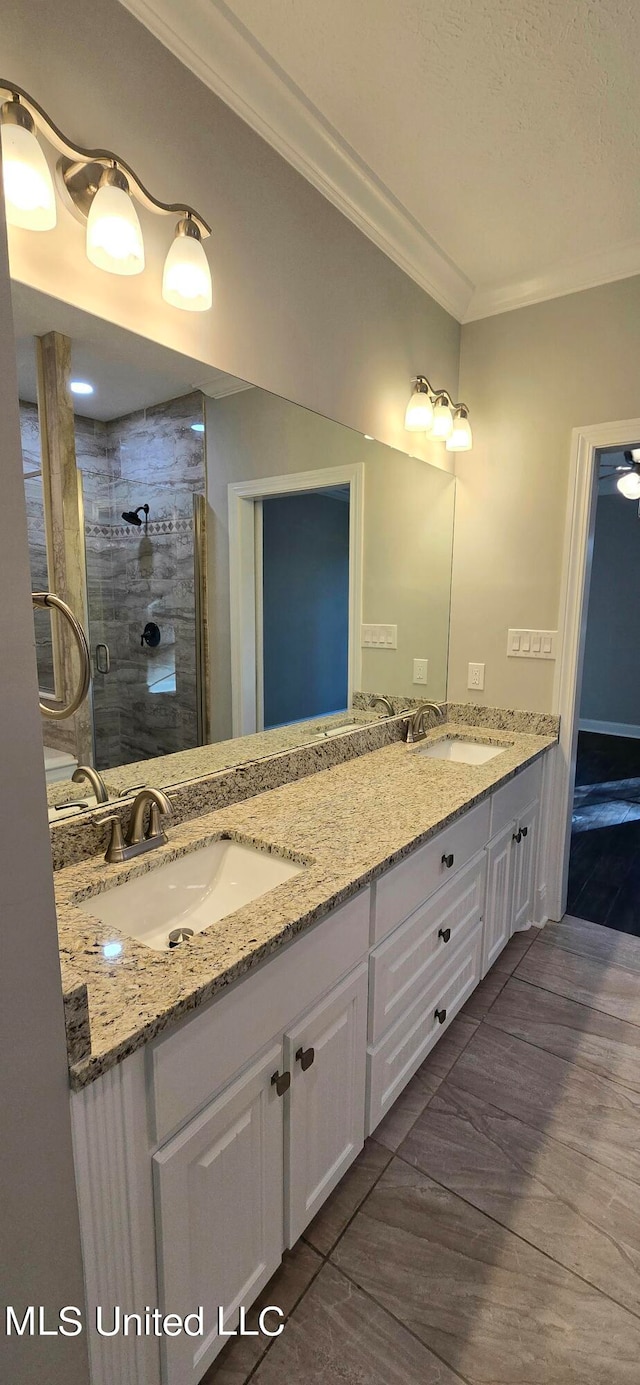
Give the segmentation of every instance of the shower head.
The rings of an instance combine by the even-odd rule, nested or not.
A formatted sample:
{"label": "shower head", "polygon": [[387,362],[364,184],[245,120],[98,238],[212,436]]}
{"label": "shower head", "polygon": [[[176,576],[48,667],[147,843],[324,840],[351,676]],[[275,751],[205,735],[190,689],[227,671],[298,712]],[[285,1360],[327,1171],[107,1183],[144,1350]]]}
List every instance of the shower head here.
{"label": "shower head", "polygon": [[122,519],[128,523],[140,527],[144,521],[140,517],[140,512],[144,512],[144,517],[145,527],[148,521],[149,509],[148,503],[140,506],[134,511],[128,511],[122,512]]}

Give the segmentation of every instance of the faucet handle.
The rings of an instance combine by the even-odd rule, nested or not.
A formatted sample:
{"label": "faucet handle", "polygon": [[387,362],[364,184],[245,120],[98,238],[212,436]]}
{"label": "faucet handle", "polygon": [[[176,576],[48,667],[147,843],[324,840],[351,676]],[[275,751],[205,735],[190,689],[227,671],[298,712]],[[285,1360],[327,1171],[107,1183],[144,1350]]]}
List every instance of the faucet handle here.
{"label": "faucet handle", "polygon": [[[166,842],[168,839],[161,825],[160,810],[158,805],[155,801],[151,801],[150,805],[149,820],[147,830],[145,835],[147,840],[159,838]],[[167,814],[167,810],[163,810],[163,816]]]}
{"label": "faucet handle", "polygon": [[124,860],[125,846],[120,818],[117,814],[110,814],[104,817],[96,819],[99,826],[111,824],[111,833],[109,843],[104,858],[108,863],[112,863]]}

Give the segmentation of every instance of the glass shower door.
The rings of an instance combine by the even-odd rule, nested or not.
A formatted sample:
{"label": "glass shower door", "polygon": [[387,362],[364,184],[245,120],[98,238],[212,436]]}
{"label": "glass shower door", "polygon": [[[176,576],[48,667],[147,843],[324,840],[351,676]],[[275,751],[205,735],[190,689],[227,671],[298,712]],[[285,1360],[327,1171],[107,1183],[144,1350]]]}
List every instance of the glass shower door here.
{"label": "glass shower door", "polygon": [[[203,635],[202,604],[203,540],[201,523],[204,498],[188,490],[146,480],[139,496],[131,481],[113,480],[106,505],[104,498],[85,500],[85,533],[89,630],[93,661],[93,716],[96,766],[101,769],[193,748],[204,740]],[[141,497],[148,513],[140,506],[136,514],[136,504]]]}

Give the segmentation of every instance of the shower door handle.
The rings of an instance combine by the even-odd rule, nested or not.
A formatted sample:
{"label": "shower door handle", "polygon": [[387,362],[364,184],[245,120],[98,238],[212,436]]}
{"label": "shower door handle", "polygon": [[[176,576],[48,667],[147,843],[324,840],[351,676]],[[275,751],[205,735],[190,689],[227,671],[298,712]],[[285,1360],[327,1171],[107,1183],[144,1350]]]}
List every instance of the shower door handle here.
{"label": "shower door handle", "polygon": [[96,670],[102,674],[108,674],[110,671],[110,652],[107,644],[103,642],[96,644],[95,651],[95,656]]}

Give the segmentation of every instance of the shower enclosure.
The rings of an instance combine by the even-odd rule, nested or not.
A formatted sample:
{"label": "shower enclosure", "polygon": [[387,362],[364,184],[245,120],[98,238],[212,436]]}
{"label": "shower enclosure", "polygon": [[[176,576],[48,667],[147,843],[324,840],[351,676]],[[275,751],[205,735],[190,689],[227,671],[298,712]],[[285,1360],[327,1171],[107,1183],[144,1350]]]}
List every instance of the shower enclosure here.
{"label": "shower enclosure", "polygon": [[[204,494],[194,488],[204,483],[204,439],[192,423],[202,418],[201,396],[188,396],[120,420],[106,425],[76,418],[76,454],[83,481],[88,623],[93,667],[93,706],[94,764],[101,769],[192,748],[206,741],[204,586]],[[110,464],[105,470],[105,450]]]}

